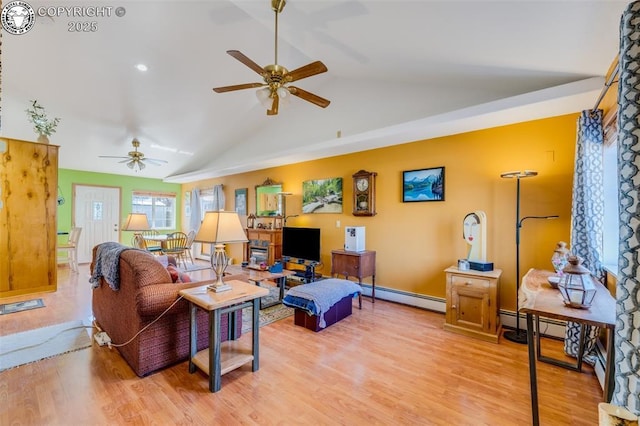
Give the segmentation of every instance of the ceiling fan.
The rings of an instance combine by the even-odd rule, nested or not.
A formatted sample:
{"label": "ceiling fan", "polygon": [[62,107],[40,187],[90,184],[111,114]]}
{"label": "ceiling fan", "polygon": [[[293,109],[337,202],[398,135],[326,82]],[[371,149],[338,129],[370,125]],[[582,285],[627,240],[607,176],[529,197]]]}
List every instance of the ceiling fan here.
{"label": "ceiling fan", "polygon": [[155,165],[159,166],[163,164],[167,164],[168,162],[164,160],[148,158],[144,156],[143,152],[138,151],[138,147],[140,146],[140,142],[135,137],[132,141],[132,143],[134,150],[129,152],[127,157],[121,156],[99,156],[99,158],[109,158],[124,159],[118,163],[125,163],[129,168],[137,171],[142,170],[146,167],[145,162]]}
{"label": "ceiling fan", "polygon": [[262,103],[271,107],[267,111],[267,115],[277,115],[280,99],[284,99],[291,94],[323,108],[329,105],[330,101],[300,88],[288,85],[289,83],[328,71],[327,67],[320,61],[316,61],[291,71],[278,64],[277,60],[278,48],[278,15],[284,8],[287,0],[271,0],[271,6],[275,13],[275,63],[261,67],[238,50],[228,50],[227,53],[260,75],[265,83],[250,83],[213,88],[216,93],[220,93],[253,88],[261,88],[256,94]]}

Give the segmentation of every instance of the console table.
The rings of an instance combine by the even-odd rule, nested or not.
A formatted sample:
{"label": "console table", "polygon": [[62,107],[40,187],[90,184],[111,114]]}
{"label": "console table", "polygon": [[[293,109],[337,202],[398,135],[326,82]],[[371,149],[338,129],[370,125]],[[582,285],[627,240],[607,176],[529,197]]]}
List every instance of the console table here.
{"label": "console table", "polygon": [[[221,376],[251,361],[254,373],[259,367],[259,298],[268,295],[267,289],[244,282],[235,280],[231,280],[226,283],[232,286],[232,290],[218,293],[209,291],[206,286],[197,287],[181,290],[179,294],[190,302],[190,340],[189,373],[195,373],[196,367],[209,375],[209,388],[211,392],[218,392],[221,387]],[[235,342],[225,342],[225,351],[222,358],[220,325],[222,313],[232,313],[230,320],[231,326],[235,329],[235,313],[246,307],[252,307],[253,314],[252,323],[252,349],[250,353]],[[196,353],[197,347],[197,326],[196,313],[198,308],[208,311],[209,315],[209,348]]]}
{"label": "console table", "polygon": [[332,250],[331,276],[340,275],[344,275],[346,280],[350,276],[357,277],[360,285],[362,284],[362,279],[369,276],[372,276],[372,302],[375,303],[375,280],[376,270],[375,266],[376,260],[376,251],[367,250],[358,252],[342,250]]}
{"label": "console table", "polygon": [[540,337],[534,326],[534,317],[538,326],[540,317],[544,317],[574,322],[583,325],[590,325],[607,329],[607,355],[605,373],[604,402],[610,401],[613,391],[614,357],[613,352],[616,304],[615,300],[604,286],[595,279],[593,281],[597,291],[591,307],[587,309],[579,309],[566,306],[558,290],[551,287],[547,279],[554,272],[532,269],[522,278],[522,284],[519,291],[520,311],[526,314],[531,393],[532,415],[534,426],[539,425],[538,401],[537,394],[536,350],[537,346],[538,360],[577,371],[581,371],[581,367],[584,345],[585,329],[581,326],[580,344],[577,364],[575,365],[541,356],[540,351]]}

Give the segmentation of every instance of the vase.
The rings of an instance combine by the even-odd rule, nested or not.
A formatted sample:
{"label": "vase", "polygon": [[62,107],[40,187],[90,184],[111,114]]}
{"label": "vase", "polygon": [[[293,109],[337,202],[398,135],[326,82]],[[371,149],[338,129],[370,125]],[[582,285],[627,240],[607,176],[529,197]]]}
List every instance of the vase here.
{"label": "vase", "polygon": [[37,142],[47,144],[51,143],[50,142],[48,136],[44,134],[40,134],[38,137]]}
{"label": "vase", "polygon": [[557,274],[561,276],[565,267],[568,263],[569,250],[566,247],[566,243],[560,240],[557,244],[551,259],[551,262]]}

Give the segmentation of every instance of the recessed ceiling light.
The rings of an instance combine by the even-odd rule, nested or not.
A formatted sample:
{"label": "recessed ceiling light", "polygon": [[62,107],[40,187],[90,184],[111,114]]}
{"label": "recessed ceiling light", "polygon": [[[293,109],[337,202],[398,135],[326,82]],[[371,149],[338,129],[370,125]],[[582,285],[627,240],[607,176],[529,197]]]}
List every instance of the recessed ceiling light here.
{"label": "recessed ceiling light", "polygon": [[143,72],[147,71],[148,69],[149,68],[145,65],[141,63],[136,65],[135,64],[135,68],[140,71]]}

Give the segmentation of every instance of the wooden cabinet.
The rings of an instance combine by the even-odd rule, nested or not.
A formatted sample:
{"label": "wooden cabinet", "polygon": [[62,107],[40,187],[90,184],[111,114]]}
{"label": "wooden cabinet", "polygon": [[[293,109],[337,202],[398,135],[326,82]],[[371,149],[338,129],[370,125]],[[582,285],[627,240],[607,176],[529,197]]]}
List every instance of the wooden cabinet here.
{"label": "wooden cabinet", "polygon": [[245,256],[244,260],[248,261],[250,258],[253,250],[266,252],[266,261],[268,265],[273,265],[276,260],[280,260],[282,256],[282,229],[269,229],[251,228],[246,230],[247,234],[247,238],[249,241],[246,245]]}
{"label": "wooden cabinet", "polygon": [[470,270],[462,271],[455,267],[446,268],[446,321],[443,329],[497,343],[501,329],[499,313],[499,279],[502,271],[498,269],[485,272]]}
{"label": "wooden cabinet", "polygon": [[0,297],[7,297],[46,291],[55,291],[57,287],[57,265],[56,260],[57,228],[58,146],[4,138],[0,139]]}
{"label": "wooden cabinet", "polygon": [[375,266],[376,260],[376,252],[368,250],[356,252],[341,250],[332,250],[331,276],[343,275],[347,280],[349,276],[358,278],[359,284],[362,284],[362,279],[369,276],[372,276],[372,302],[375,302],[375,280],[376,270]]}

